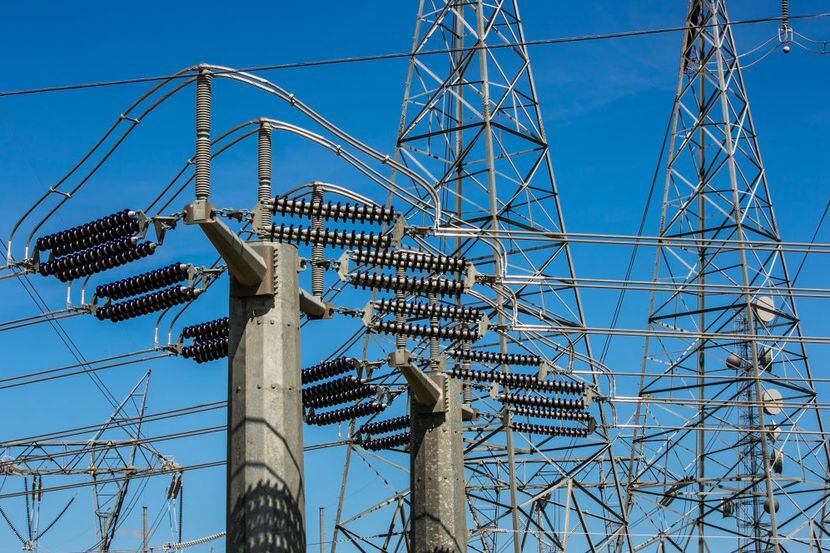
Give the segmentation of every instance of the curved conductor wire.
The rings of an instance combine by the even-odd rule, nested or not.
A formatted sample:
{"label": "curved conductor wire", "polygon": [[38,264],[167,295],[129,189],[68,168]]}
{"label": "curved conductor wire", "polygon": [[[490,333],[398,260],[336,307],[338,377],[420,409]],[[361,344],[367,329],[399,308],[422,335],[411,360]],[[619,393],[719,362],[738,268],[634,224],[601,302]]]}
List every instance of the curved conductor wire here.
{"label": "curved conductor wire", "polygon": [[[29,218],[52,193],[63,196],[34,227],[27,238],[23,258],[28,258],[32,238],[45,222],[76,194],[103,165],[133,130],[149,113],[176,93],[195,81],[195,76],[188,78],[164,94],[136,117],[129,115],[145,101],[173,80],[181,78],[188,73],[210,68],[220,70],[217,75],[250,85],[274,95],[295,108],[328,131],[370,157],[405,174],[421,187],[433,201],[436,227],[440,224],[442,212],[439,197],[431,185],[422,177],[408,168],[392,160],[389,156],[381,154],[340,129],[291,94],[271,82],[246,73],[232,74],[226,72],[231,70],[220,66],[199,65],[183,69],[154,86],[127,108],[96,143],[64,176],[35,202],[13,226],[7,244],[7,254],[10,260],[14,237],[21,224]],[[356,168],[377,182],[382,182],[393,189],[397,195],[415,207],[421,207],[423,200],[400,188],[337,145],[317,134],[287,123],[268,120],[278,128],[309,139],[348,159]],[[68,191],[63,191],[59,188],[88,161],[118,129],[123,120],[131,124],[125,129],[97,163]],[[232,133],[248,124],[257,124],[261,120],[237,126],[226,134]]]}
{"label": "curved conductor wire", "polygon": [[[440,198],[430,183],[420,174],[392,159],[389,155],[383,154],[347,133],[329,121],[300,100],[296,96],[268,80],[246,72],[239,72],[227,67],[210,65],[206,65],[205,68],[218,70],[215,76],[245,83],[274,95],[298,110],[326,130],[368,156],[404,174],[417,185],[421,186],[433,201],[436,218],[435,222],[436,226],[440,225],[442,212]],[[393,187],[398,189],[399,187],[390,182]]]}
{"label": "curved conductor wire", "polygon": [[[52,186],[36,203],[14,226],[9,238],[8,250],[9,254],[13,237],[20,224],[52,193],[57,193],[64,196],[34,227],[27,238],[24,253],[28,258],[32,238],[42,225],[79,191],[104,164],[142,120],[160,105],[195,80],[195,78],[183,81],[152,104],[137,117],[133,118],[126,115],[134,108],[135,104],[129,108],[127,112],[121,114],[116,122],[96,144],[57,184]],[[117,139],[114,145],[104,153],[103,157],[91,168],[69,192],[59,191],[58,187],[66,181],[78,169],[85,163],[115,130],[123,120],[129,121],[130,125]],[[159,87],[155,87],[152,91],[144,95],[142,99],[147,97]]]}

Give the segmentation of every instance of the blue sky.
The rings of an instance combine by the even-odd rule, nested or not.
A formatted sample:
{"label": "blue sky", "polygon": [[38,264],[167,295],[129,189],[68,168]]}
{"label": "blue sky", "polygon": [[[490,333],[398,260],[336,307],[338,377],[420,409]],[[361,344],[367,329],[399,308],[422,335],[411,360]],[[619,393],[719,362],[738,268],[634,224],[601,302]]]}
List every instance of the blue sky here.
{"label": "blue sky", "polygon": [[[165,2],[119,3],[11,2],[4,6],[0,46],[6,52],[0,90],[164,74],[200,62],[239,67],[409,50],[417,7],[416,0],[348,3],[320,0],[314,3],[254,2]],[[680,34],[621,40],[533,47],[530,52],[568,230],[634,234],[640,219],[676,85]],[[783,239],[808,241],[829,194],[826,152],[830,149],[827,58],[796,50],[788,56],[778,52],[746,71],[745,76]],[[148,88],[147,84],[0,99],[0,234],[5,240],[12,222],[88,148],[129,103]],[[398,60],[271,72],[265,76],[296,94],[334,122],[379,150],[392,152],[400,111],[407,60]],[[143,201],[179,168],[192,151],[192,94],[172,99],[128,141],[77,204],[77,211],[60,214],[65,227]],[[653,0],[569,2],[526,0],[521,4],[528,40],[681,25],[686,2]],[[1,440],[102,421],[109,410],[87,377],[76,377],[0,391]],[[220,366],[173,361],[104,371],[102,378],[122,397],[148,367],[154,371],[149,401],[150,412],[224,399],[226,378]],[[0,333],[4,357],[2,378],[73,362],[46,325]],[[189,474],[185,484],[185,538],[201,537],[224,528],[224,474],[220,468]],[[152,324],[142,321],[107,328],[90,320],[72,320],[65,326],[90,359],[152,345]],[[318,151],[275,138],[274,186],[316,178],[351,178],[328,159],[308,163]],[[215,130],[264,115],[289,117],[283,108],[253,92],[219,82],[215,88]],[[330,459],[309,455],[309,536],[316,536],[316,509],[323,505],[332,519],[337,476]],[[42,542],[42,551],[69,552],[90,545],[92,511],[77,506]],[[619,247],[599,252],[583,246],[573,249],[578,276],[620,278],[629,252]],[[253,147],[229,154],[215,170],[217,184],[246,208],[238,182],[254,183]],[[215,434],[157,446],[184,465],[217,460],[224,454],[224,436]],[[16,283],[2,280],[3,320],[32,314],[35,309]],[[805,335],[827,335],[826,299],[799,303]],[[613,293],[584,293],[588,324],[606,327],[612,309]],[[779,2],[740,0],[729,3],[733,20],[775,16]],[[153,425],[150,435],[223,424],[224,412],[216,411],[190,420]],[[638,366],[643,344],[636,340],[617,340],[611,356],[618,367]],[[738,46],[745,52],[776,33],[775,23],[737,29]],[[829,261],[816,255],[807,261],[799,286],[825,287]],[[155,260],[179,258],[183,247],[195,257],[208,256],[208,244],[173,238]],[[621,327],[643,326],[645,297],[627,302]],[[127,520],[121,549],[137,548],[140,521],[137,508]],[[825,21],[795,23],[797,30],[817,38],[830,38],[830,25]],[[826,12],[827,1],[792,1],[793,13]],[[156,516],[166,481],[148,485],[147,501]],[[224,305],[218,295],[198,308],[206,319],[221,315]],[[59,286],[43,285],[44,298],[57,309],[65,301]],[[809,348],[818,374],[830,359],[826,346]],[[0,523],[0,551],[16,550],[16,538]],[[642,253],[634,277],[651,274],[652,252]],[[47,520],[71,494],[43,502]],[[304,365],[314,363],[313,335],[304,337]],[[22,528],[18,500],[0,500]],[[20,490],[20,483],[6,478],[0,493]],[[170,531],[163,525],[154,544],[170,540]],[[89,490],[78,492],[77,505],[89,500]],[[830,241],[827,227],[818,241]],[[657,232],[653,218],[647,234]]]}

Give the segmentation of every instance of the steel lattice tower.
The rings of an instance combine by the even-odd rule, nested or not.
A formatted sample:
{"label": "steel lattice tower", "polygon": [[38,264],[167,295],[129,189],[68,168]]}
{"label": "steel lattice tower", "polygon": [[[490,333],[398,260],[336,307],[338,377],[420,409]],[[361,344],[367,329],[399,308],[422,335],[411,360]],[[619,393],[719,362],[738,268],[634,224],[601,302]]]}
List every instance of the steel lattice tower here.
{"label": "steel lattice tower", "polygon": [[[163,472],[170,474],[172,478],[167,497],[167,508],[171,514],[175,512],[175,501],[182,486],[182,474],[175,462],[144,441],[142,426],[150,380],[149,370],[117,406],[109,418],[89,438],[74,440],[55,440],[49,439],[5,443],[0,451],[5,459],[0,464],[0,470],[5,476],[22,477],[27,492],[24,498],[27,520],[27,533],[17,529],[2,507],[0,512],[11,530],[20,541],[24,550],[38,550],[39,540],[61,520],[75,500],[74,495],[52,518],[41,525],[41,514],[44,490],[55,491],[54,482],[59,479],[69,479],[68,485],[72,488],[72,481],[82,477],[91,481],[95,522],[96,543],[89,551],[110,552],[130,500],[130,479]],[[126,474],[131,478],[120,478]],[[48,482],[44,487],[44,476]]]}
{"label": "steel lattice tower", "polygon": [[725,0],[691,0],[689,6],[668,154],[650,316],[633,444],[629,492],[631,528],[643,548],[652,550],[747,551],[826,550],[828,451],[784,255]]}
{"label": "steel lattice tower", "polygon": [[[555,372],[580,376],[600,397],[598,370],[592,358],[579,296],[573,283],[574,271],[569,246],[557,236],[565,232],[548,142],[543,125],[517,1],[485,2],[481,0],[423,0],[420,5],[397,145],[398,160],[427,177],[440,195],[447,222],[439,235],[442,251],[476,260],[476,268],[496,276],[489,302],[497,306],[490,316],[500,330],[496,342],[472,346],[490,350],[531,352],[549,360]],[[556,440],[513,431],[511,415],[507,409],[487,419],[487,397],[472,399],[484,418],[467,429],[468,506],[473,524],[469,547],[493,552],[511,544],[515,552],[536,543],[556,548],[600,549],[623,533],[622,496],[610,450],[604,402],[597,398],[598,427],[588,440]],[[447,52],[437,55],[423,55],[432,50]]]}

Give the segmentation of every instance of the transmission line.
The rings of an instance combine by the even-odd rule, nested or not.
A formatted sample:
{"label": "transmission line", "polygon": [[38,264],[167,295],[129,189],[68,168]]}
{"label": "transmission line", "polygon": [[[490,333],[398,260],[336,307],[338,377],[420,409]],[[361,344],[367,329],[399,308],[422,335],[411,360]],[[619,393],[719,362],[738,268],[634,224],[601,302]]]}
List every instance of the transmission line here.
{"label": "transmission line", "polygon": [[[162,475],[180,473],[217,467],[226,465],[226,461],[216,461],[184,466],[177,466],[174,468],[163,468],[150,470],[128,476],[94,480],[42,488],[40,492],[45,493],[86,487],[104,484],[121,482],[123,481]],[[25,491],[0,494],[0,499],[5,499],[30,495],[31,491]]]}
{"label": "transmission line", "polygon": [[[829,199],[817,224],[816,228],[810,241],[811,244],[814,243],[819,234],[830,209],[830,201]],[[792,285],[794,285],[800,275],[809,254],[809,252],[805,252],[802,257],[792,280]]]}
{"label": "transmission line", "polygon": [[[60,340],[79,364],[86,364],[87,360],[80,349],[62,325],[58,320],[50,319],[48,323]],[[40,294],[36,287],[32,284],[27,275],[24,274],[18,281],[24,289],[29,297],[41,313],[48,312],[48,307],[45,301]],[[112,392],[95,372],[86,373],[108,402],[113,407],[117,406],[117,400]],[[2,252],[3,258],[8,262],[5,252]],[[17,272],[17,268],[13,268],[13,272]]]}
{"label": "transmission line", "polygon": [[[381,54],[366,55],[258,66],[240,69],[226,70],[212,70],[213,74],[253,73],[272,71],[380,61],[444,54],[451,54],[478,49],[477,45],[461,49],[452,48],[425,50],[415,53],[403,51]],[[635,30],[607,33],[582,35],[510,42],[485,46],[487,50],[521,47],[564,44],[658,35],[688,31],[697,27],[674,26],[661,28]],[[164,81],[173,79],[192,78],[191,73],[176,75],[149,76],[115,80],[51,86],[38,88],[4,91],[0,92],[0,97],[6,97],[89,89]],[[731,25],[736,26],[751,25],[782,21],[780,16],[733,21]],[[790,20],[806,20],[830,17],[830,11],[789,17]]]}
{"label": "transmission line", "polygon": [[[144,423],[148,423],[225,408],[227,401],[219,401],[200,404],[163,411],[140,417],[125,418],[120,420],[127,423],[136,422],[140,420]],[[28,436],[0,442],[0,448],[6,448],[37,441],[52,440],[91,433],[110,426],[110,422],[78,427],[46,433]]]}

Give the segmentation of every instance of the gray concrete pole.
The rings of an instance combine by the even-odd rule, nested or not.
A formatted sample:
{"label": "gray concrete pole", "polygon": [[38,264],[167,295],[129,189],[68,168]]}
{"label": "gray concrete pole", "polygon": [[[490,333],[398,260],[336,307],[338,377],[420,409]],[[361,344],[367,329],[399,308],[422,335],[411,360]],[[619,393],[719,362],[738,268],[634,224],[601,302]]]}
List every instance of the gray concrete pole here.
{"label": "gray concrete pole", "polygon": [[148,529],[147,524],[147,507],[143,505],[142,510],[142,553],[148,553],[149,551],[148,545],[149,539]]}
{"label": "gray concrete pole", "polygon": [[467,552],[466,510],[462,434],[461,382],[435,370],[426,375],[444,391],[442,400],[435,406],[429,406],[419,403],[411,393],[411,452],[410,456],[411,532],[411,549],[412,553]]}
{"label": "gray concrete pole", "polygon": [[319,552],[324,553],[324,548],[325,526],[325,508],[320,506],[319,511]]}
{"label": "gray concrete pole", "polygon": [[228,447],[227,512],[227,553],[301,553],[306,551],[302,424],[299,324],[298,257],[296,248],[286,244],[259,242],[250,245],[273,271],[268,278],[273,278],[273,294],[261,292],[269,286],[249,287],[231,277],[230,295]]}

